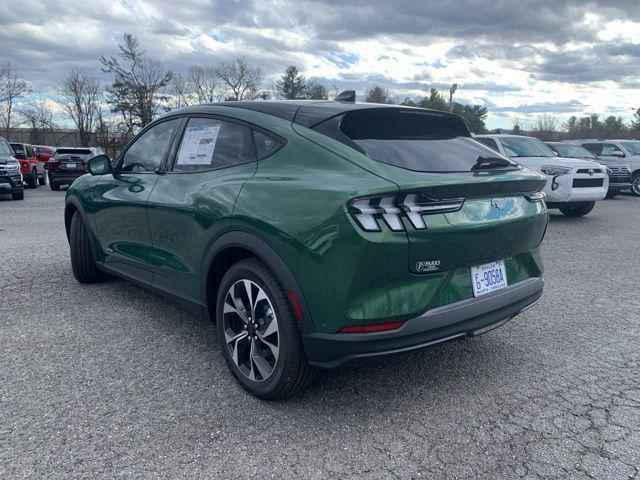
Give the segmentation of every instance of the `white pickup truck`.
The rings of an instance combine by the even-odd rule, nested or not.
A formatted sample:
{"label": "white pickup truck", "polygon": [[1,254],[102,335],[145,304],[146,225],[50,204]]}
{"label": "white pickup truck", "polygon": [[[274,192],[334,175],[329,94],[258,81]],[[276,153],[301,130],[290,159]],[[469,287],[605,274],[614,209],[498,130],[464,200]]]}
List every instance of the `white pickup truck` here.
{"label": "white pickup truck", "polygon": [[547,184],[544,190],[548,208],[557,208],[566,216],[583,216],[589,213],[594,207],[596,202],[605,198],[608,190],[609,182],[605,167],[595,162],[579,159],[574,159],[559,157],[547,146],[541,141],[533,137],[514,135],[497,134],[493,135],[478,135],[473,137],[478,141],[522,165],[535,171],[544,173],[548,178]]}

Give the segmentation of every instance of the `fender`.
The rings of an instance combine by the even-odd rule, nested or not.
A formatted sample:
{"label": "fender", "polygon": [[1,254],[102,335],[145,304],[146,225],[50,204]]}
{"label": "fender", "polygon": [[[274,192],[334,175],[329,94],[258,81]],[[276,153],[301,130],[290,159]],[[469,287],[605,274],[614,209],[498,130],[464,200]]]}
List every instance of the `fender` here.
{"label": "fender", "polygon": [[221,235],[211,246],[205,256],[201,292],[202,298],[207,299],[207,277],[212,264],[216,256],[228,248],[238,247],[248,250],[265,263],[274,274],[285,289],[293,291],[302,311],[303,319],[299,324],[302,333],[309,333],[313,331],[313,322],[306,301],[298,283],[291,272],[276,251],[268,244],[254,235],[243,231],[233,231]]}

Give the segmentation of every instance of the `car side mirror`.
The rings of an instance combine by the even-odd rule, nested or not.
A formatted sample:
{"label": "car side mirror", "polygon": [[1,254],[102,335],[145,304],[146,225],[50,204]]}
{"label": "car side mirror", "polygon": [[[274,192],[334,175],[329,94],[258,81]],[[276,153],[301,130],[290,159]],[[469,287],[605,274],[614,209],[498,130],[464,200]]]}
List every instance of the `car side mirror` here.
{"label": "car side mirror", "polygon": [[89,172],[93,175],[105,175],[111,172],[111,162],[108,156],[103,154],[104,155],[98,155],[88,160],[87,167]]}
{"label": "car side mirror", "polygon": [[624,158],[626,155],[621,151],[617,150],[613,152],[612,151],[612,156],[620,158]]}

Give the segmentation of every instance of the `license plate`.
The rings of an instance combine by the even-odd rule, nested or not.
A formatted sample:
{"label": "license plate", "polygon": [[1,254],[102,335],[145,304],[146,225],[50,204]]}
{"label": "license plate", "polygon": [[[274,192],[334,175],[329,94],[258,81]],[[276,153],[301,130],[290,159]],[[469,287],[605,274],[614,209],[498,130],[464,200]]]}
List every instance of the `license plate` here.
{"label": "license plate", "polygon": [[484,295],[507,287],[507,279],[505,266],[503,260],[500,260],[471,268],[471,277],[474,295],[476,297]]}
{"label": "license plate", "polygon": [[76,163],[67,163],[66,166],[68,168],[76,168]]}

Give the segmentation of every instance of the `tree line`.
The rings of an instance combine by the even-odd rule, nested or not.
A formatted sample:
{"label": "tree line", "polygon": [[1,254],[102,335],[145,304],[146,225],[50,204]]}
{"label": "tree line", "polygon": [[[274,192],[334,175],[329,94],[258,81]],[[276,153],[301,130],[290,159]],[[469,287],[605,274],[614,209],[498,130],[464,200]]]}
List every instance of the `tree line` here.
{"label": "tree line", "polygon": [[519,122],[515,123],[510,133],[534,136],[542,140],[547,141],[566,139],[580,139],[595,138],[612,139],[616,138],[625,139],[638,139],[640,135],[640,108],[635,111],[630,122],[625,122],[624,117],[611,115],[603,117],[597,114],[591,114],[579,117],[574,115],[569,117],[565,122],[561,122],[557,117],[547,114],[537,116],[530,125],[528,129],[523,129]]}
{"label": "tree line", "polygon": [[[91,71],[76,69],[70,70],[57,90],[57,99],[53,101],[33,92],[30,85],[10,62],[0,63],[0,134],[10,138],[13,127],[30,126],[36,137],[41,133],[58,129],[56,119],[60,110],[73,125],[80,145],[85,146],[96,144],[107,150],[116,150],[160,113],[195,104],[228,101],[268,99],[272,93],[263,88],[264,75],[260,68],[249,64],[242,58],[230,59],[211,66],[192,65],[184,73],[169,71],[159,61],[148,56],[134,35],[126,33],[118,45],[118,55],[99,58],[101,72],[112,75],[113,80],[107,85],[102,85],[97,75]],[[640,108],[628,126],[621,117],[610,116],[601,121],[598,115],[571,117],[562,125],[553,117],[545,115],[537,118],[529,133],[542,137],[557,136],[558,129],[562,128],[568,138],[593,137],[622,137],[637,136],[640,131]],[[481,105],[469,105],[448,101],[443,93],[432,87],[424,97],[399,100],[390,95],[386,87],[372,84],[366,91],[365,102],[396,104],[447,111],[451,111],[464,117],[472,132],[486,133],[487,108]],[[276,96],[286,99],[311,99],[326,100],[338,94],[340,89],[335,85],[329,86],[312,79],[307,79],[297,66],[290,65],[275,83],[272,90]],[[512,129],[516,134],[523,131],[517,123]]]}

